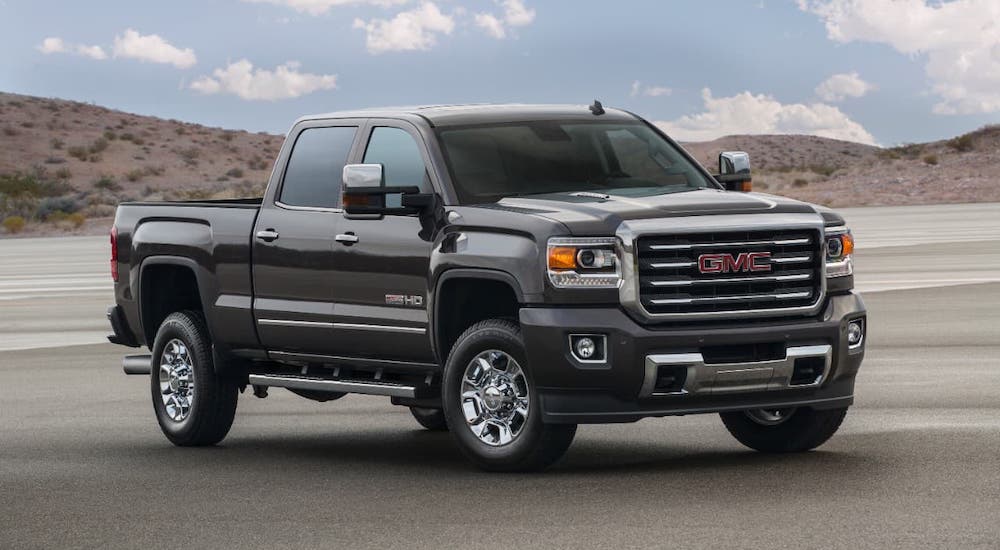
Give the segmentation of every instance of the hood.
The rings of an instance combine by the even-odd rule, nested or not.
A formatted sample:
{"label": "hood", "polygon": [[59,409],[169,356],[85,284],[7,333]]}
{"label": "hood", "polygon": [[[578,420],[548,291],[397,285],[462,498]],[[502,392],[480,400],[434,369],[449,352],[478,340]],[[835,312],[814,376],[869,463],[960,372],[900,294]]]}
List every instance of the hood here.
{"label": "hood", "polygon": [[587,235],[610,234],[624,221],[656,218],[740,214],[817,213],[816,207],[807,203],[770,195],[755,193],[740,193],[711,189],[702,189],[686,192],[651,195],[621,194],[611,191],[606,194],[571,192],[506,198],[496,203],[480,206],[484,208],[495,208],[539,215],[563,223],[574,234]]}

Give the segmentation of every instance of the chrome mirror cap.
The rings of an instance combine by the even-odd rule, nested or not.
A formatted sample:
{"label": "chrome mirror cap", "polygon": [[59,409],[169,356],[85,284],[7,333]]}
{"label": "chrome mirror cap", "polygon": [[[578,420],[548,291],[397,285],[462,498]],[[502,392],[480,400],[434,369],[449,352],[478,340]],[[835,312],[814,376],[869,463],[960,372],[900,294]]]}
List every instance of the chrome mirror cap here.
{"label": "chrome mirror cap", "polygon": [[719,153],[719,175],[749,175],[751,171],[750,166],[750,157],[748,153],[744,152],[735,152],[732,151]]}
{"label": "chrome mirror cap", "polygon": [[343,185],[345,189],[362,188],[380,187],[384,186],[384,172],[382,164],[349,164],[344,166],[343,171]]}

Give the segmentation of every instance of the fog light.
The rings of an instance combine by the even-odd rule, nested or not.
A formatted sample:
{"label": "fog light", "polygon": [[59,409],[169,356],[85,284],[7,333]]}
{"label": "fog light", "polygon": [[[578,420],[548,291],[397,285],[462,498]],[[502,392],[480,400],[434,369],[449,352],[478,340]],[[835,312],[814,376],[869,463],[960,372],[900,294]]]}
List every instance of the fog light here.
{"label": "fog light", "polygon": [[864,340],[864,323],[862,319],[860,319],[849,322],[847,331],[849,348],[854,349],[860,347]]}
{"label": "fog light", "polygon": [[579,361],[583,362],[594,363],[604,362],[606,358],[606,336],[602,335],[582,335],[578,334],[570,336],[570,348],[574,357]]}

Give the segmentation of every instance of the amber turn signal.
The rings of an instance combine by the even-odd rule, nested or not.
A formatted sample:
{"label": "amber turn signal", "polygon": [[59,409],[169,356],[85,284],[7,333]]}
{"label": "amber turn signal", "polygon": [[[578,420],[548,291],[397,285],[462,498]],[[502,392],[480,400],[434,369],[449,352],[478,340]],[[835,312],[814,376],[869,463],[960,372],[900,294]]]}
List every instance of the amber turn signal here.
{"label": "amber turn signal", "polygon": [[571,270],[577,267],[576,259],[577,255],[577,247],[554,246],[549,248],[548,257],[548,265],[549,269],[558,270]]}
{"label": "amber turn signal", "polygon": [[842,256],[848,256],[853,253],[854,245],[854,241],[852,233],[846,233],[841,236],[842,246]]}

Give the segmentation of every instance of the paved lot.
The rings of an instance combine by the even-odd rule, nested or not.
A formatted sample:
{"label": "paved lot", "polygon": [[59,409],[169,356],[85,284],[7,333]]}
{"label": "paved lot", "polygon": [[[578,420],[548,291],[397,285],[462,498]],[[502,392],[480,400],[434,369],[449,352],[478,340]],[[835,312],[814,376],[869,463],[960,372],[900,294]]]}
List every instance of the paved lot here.
{"label": "paved lot", "polygon": [[[840,433],[819,451],[795,456],[765,456],[745,450],[728,435],[715,415],[644,421],[635,424],[582,427],[566,459],[547,472],[534,475],[488,475],[472,469],[462,460],[448,435],[422,432],[405,410],[391,407],[385,399],[356,396],[325,404],[309,402],[277,389],[266,401],[243,395],[234,429],[222,446],[210,449],[177,449],[161,436],[152,416],[147,379],[120,375],[119,359],[124,350],[107,344],[67,346],[90,331],[103,333],[103,305],[110,299],[108,290],[43,290],[10,284],[26,296],[0,302],[0,348],[61,345],[65,347],[0,351],[0,548],[93,547],[159,548],[406,547],[759,547],[766,548],[957,547],[998,548],[1000,537],[1000,282],[989,282],[1000,265],[1000,205],[953,210],[935,221],[956,240],[936,243],[935,233],[898,242],[879,220],[902,232],[926,213],[878,209],[847,211],[860,242],[858,283],[868,290],[872,332],[854,407]],[[80,253],[79,277],[105,269],[105,244],[83,240],[65,250],[67,261]],[[5,241],[0,241],[0,276],[20,276]],[[34,242],[23,254],[62,244]],[[100,261],[92,262],[84,246],[91,246]],[[912,272],[930,265],[933,277]],[[39,331],[59,334],[58,339],[37,337]],[[42,275],[57,275],[58,267],[40,269]],[[964,232],[992,239],[965,240]]]}

